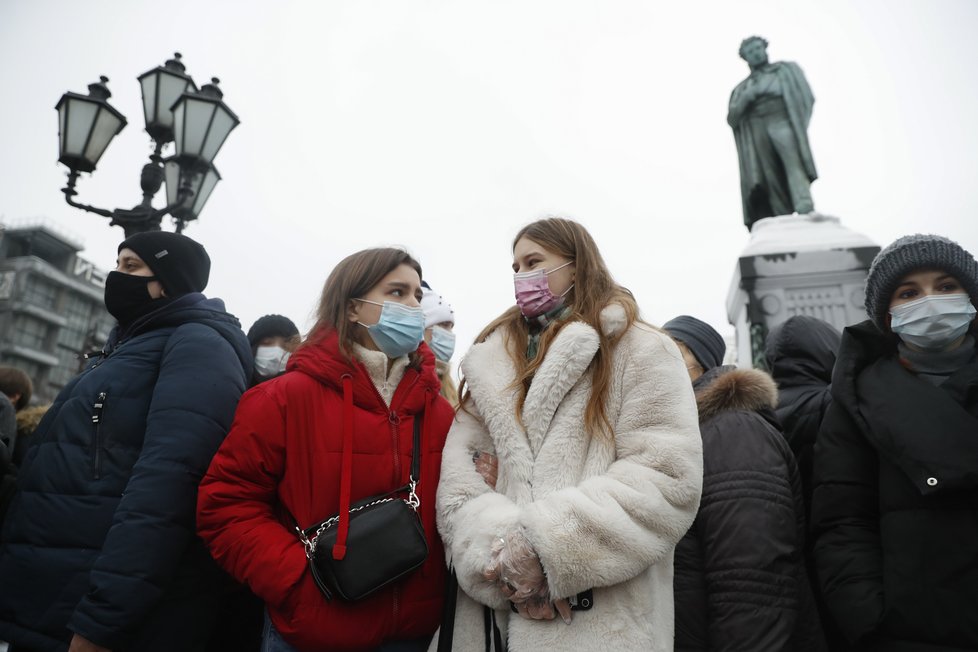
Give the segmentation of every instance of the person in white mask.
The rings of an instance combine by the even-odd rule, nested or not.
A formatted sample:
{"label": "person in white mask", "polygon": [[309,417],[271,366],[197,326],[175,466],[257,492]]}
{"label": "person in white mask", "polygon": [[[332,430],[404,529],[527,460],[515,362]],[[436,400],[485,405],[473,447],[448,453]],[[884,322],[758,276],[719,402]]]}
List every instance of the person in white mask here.
{"label": "person in white mask", "polygon": [[976,305],[978,301],[978,265],[973,255],[949,239],[932,234],[901,237],[878,254],[867,275],[865,305],[871,320],[845,329],[832,378],[833,403],[826,414],[815,445],[812,520],[818,578],[824,598],[842,634],[857,650],[978,650],[978,622],[973,613],[978,600],[978,430],[978,351],[976,347]]}
{"label": "person in white mask", "polygon": [[458,405],[458,396],[457,387],[452,377],[450,362],[455,351],[456,337],[453,331],[455,320],[453,308],[442,296],[430,288],[427,282],[422,281],[423,295],[420,303],[425,317],[425,341],[432,350],[436,359],[436,372],[441,383],[441,394],[454,407]]}
{"label": "person in white mask", "polygon": [[279,314],[270,314],[261,317],[248,329],[247,337],[252,348],[255,364],[251,387],[284,373],[288,359],[300,342],[299,330],[291,320]]}

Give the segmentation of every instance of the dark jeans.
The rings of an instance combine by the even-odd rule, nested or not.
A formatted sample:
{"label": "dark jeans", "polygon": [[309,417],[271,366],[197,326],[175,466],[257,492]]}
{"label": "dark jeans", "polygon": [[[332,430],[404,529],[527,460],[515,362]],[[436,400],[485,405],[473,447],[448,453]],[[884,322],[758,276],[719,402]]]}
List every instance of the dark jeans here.
{"label": "dark jeans", "polygon": [[[296,648],[287,643],[275,629],[266,612],[261,652],[299,652]],[[376,648],[374,652],[426,652],[431,641],[431,637],[425,637],[420,639],[405,641],[389,641]]]}

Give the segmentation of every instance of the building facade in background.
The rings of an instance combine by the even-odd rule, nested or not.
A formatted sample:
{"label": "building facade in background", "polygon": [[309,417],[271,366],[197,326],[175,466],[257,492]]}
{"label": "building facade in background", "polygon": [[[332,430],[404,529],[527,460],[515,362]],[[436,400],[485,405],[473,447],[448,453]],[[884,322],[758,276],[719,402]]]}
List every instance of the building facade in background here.
{"label": "building facade in background", "polygon": [[115,320],[105,310],[103,298],[106,273],[77,255],[83,247],[47,225],[7,226],[0,224],[0,365],[19,367],[30,376],[34,385],[34,403],[49,403],[67,382],[80,371],[84,363],[83,354],[101,349]]}

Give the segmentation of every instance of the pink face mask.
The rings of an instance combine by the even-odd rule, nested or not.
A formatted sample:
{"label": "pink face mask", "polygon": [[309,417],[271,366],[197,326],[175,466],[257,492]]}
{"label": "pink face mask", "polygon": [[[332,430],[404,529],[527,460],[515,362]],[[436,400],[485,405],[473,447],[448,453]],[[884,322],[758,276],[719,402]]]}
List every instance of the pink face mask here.
{"label": "pink face mask", "polygon": [[563,303],[563,297],[573,288],[573,284],[559,296],[553,294],[549,286],[548,275],[569,265],[574,261],[570,261],[549,271],[542,269],[514,274],[515,297],[522,314],[526,317],[532,318],[552,310]]}

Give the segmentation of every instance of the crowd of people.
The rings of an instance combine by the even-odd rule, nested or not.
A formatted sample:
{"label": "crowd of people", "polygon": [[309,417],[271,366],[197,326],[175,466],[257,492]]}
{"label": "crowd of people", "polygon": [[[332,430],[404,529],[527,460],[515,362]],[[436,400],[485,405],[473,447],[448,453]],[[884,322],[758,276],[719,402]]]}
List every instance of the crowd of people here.
{"label": "crowd of people", "polygon": [[768,333],[765,370],[726,365],[726,343],[711,324],[683,314],[658,327],[644,321],[633,294],[614,280],[590,232],[572,220],[548,218],[528,224],[512,238],[512,276],[499,269],[499,283],[513,283],[515,303],[484,328],[461,359],[459,385],[452,379],[455,311],[426,281],[420,262],[398,248],[366,249],[344,258],[326,277],[313,328],[305,335],[284,315],[266,314],[245,331],[220,299],[205,297],[211,262],[203,246],[180,233],[134,234],[119,245],[117,267],[106,279],[105,305],[118,322],[103,349],[48,407],[31,405],[31,380],[19,370],[0,367],[0,640],[13,652],[296,651],[471,652],[590,650],[951,652],[978,649],[978,348],[978,266],[973,255],[942,235],[902,237],[877,254],[866,279],[867,321],[838,330],[809,316],[795,316]]}

